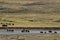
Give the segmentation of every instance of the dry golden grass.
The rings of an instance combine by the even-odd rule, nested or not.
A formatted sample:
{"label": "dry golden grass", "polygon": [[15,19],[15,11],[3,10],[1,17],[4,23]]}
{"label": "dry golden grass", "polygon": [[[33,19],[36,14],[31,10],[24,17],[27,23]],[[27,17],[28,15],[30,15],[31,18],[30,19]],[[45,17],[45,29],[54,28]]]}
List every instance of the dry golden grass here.
{"label": "dry golden grass", "polygon": [[[0,7],[1,5],[0,12],[0,23],[13,23],[16,24],[12,27],[60,27],[60,3],[58,1],[60,0],[17,0],[19,1],[15,0],[0,0]],[[9,22],[12,21],[14,22]],[[11,27],[13,26],[8,26]],[[2,11],[1,12],[1,10],[2,10]],[[5,20],[5,21],[4,22],[4,20]]]}
{"label": "dry golden grass", "polygon": [[[53,22],[59,20],[60,20],[59,17],[60,19],[60,15],[56,15],[46,14],[18,14],[20,15],[16,14],[11,14],[13,15],[9,14],[1,14],[0,17],[1,21],[0,19],[0,23],[4,23],[3,19],[4,20],[6,20],[5,23],[12,23],[16,24],[12,27],[60,27],[60,23],[58,22]],[[34,20],[32,22],[29,20]],[[9,22],[9,21],[13,21],[14,22]],[[8,26],[11,27],[13,26]],[[1,16],[2,15],[4,16]]]}
{"label": "dry golden grass", "polygon": [[25,35],[0,35],[0,40],[60,40],[60,34],[27,34]]}

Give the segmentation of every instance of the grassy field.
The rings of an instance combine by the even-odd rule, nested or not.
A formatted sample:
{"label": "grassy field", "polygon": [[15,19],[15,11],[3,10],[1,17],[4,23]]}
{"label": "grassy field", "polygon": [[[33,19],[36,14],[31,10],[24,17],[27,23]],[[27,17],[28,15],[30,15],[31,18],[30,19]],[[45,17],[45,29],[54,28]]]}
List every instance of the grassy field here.
{"label": "grassy field", "polygon": [[0,23],[11,23],[16,24],[12,27],[20,27],[18,26],[23,27],[60,27],[60,4],[59,0],[50,0],[48,1],[49,0],[42,1],[44,0],[17,0],[19,1],[15,0],[10,1],[12,0],[7,0],[3,1],[5,0],[0,0]]}
{"label": "grassy field", "polygon": [[[7,25],[10,27],[60,27],[60,0],[0,0],[0,28],[2,26],[2,22],[4,25],[5,23],[8,24],[15,24],[13,25]],[[37,35],[35,34],[30,34],[32,35],[26,34],[28,35],[0,35],[0,40],[60,40],[60,34],[40,34],[42,35],[38,34]]]}
{"label": "grassy field", "polygon": [[0,40],[60,40],[60,34],[40,34],[42,35],[38,34],[28,34],[24,35],[0,35]]}
{"label": "grassy field", "polygon": [[[56,27],[54,26],[60,26],[59,20],[60,20],[60,19],[59,19],[60,15],[56,15],[46,14],[18,14],[20,15],[16,14],[11,14],[13,15],[9,14],[4,14],[0,19],[1,19],[1,23],[13,23],[16,25],[13,25],[18,27],[21,26],[26,27],[24,26],[28,27],[32,26],[30,27],[37,27],[35,26],[40,27],[40,26],[45,27],[43,26],[47,27],[45,26],[50,27],[48,26],[54,27],[52,26]],[[13,22],[11,22],[11,21],[12,21]]]}

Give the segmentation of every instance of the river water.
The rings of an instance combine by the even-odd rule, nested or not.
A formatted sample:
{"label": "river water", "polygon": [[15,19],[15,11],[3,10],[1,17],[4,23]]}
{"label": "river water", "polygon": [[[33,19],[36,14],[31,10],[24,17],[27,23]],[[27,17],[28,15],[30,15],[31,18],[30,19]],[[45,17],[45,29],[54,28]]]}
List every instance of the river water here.
{"label": "river water", "polygon": [[60,34],[60,30],[55,30],[51,29],[53,30],[49,30],[45,29],[47,30],[41,29],[29,29],[28,28],[29,32],[24,31],[23,33],[22,30],[24,29],[8,29],[9,30],[15,30],[13,31],[7,31],[7,29],[2,29],[0,29],[0,34],[51,34],[56,33]]}

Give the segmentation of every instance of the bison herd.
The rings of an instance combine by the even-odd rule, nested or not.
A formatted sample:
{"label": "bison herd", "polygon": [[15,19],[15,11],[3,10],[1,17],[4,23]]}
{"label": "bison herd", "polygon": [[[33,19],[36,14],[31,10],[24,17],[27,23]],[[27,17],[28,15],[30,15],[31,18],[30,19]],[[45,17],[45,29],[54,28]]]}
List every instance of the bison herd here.
{"label": "bison herd", "polygon": [[15,30],[9,30],[8,28],[9,24],[10,26],[14,26],[14,24],[12,23],[1,23],[2,25],[2,27],[7,28],[8,33],[9,32],[13,32]]}
{"label": "bison herd", "polygon": [[9,25],[10,26],[14,26],[14,23],[1,23],[2,25],[2,27],[7,27]]}

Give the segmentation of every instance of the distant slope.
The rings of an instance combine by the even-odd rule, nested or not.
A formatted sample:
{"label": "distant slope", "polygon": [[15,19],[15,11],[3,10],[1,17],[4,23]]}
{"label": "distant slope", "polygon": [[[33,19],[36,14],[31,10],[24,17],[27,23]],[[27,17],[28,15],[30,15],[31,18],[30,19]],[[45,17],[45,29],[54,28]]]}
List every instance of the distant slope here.
{"label": "distant slope", "polygon": [[25,0],[24,1],[22,0],[8,0],[10,1],[6,0],[2,1],[4,0],[0,1],[0,12],[3,13],[22,13],[20,12],[25,13],[29,12],[34,13],[60,13],[60,4],[59,0],[51,0],[47,1],[49,0],[43,0],[45,1],[41,0],[27,0],[29,1]]}
{"label": "distant slope", "polygon": [[39,2],[60,2],[60,0],[0,0],[0,2],[4,2],[11,3],[22,3],[23,4],[28,3]]}

